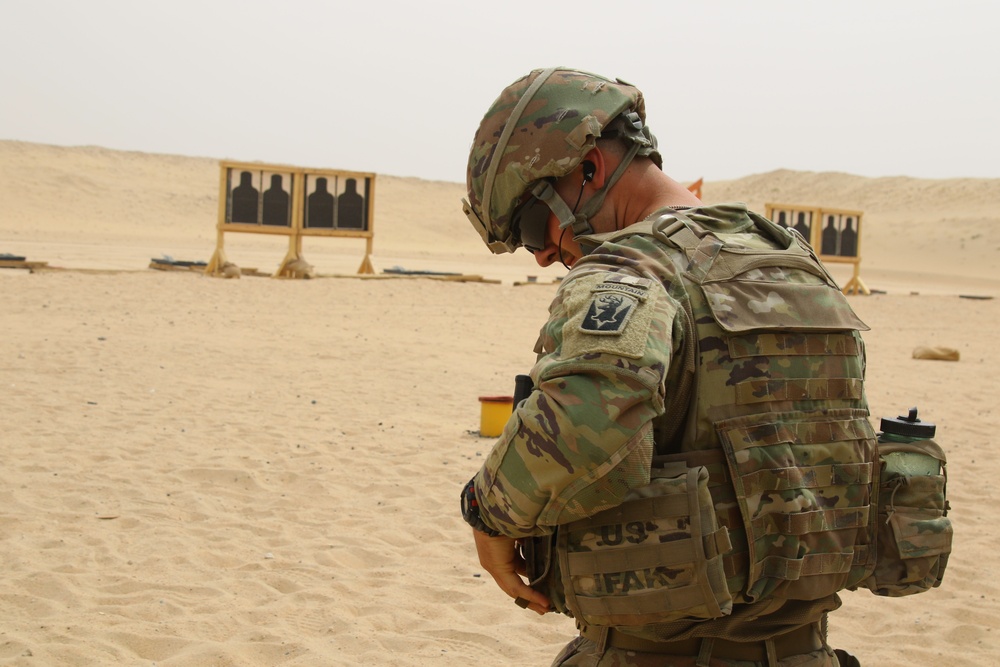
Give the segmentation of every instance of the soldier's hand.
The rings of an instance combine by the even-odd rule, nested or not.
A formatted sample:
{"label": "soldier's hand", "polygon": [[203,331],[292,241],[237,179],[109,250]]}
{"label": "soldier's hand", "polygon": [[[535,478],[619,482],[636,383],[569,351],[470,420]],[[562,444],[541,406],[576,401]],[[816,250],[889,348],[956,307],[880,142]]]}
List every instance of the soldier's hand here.
{"label": "soldier's hand", "polygon": [[545,595],[529,587],[522,578],[526,573],[525,564],[516,547],[516,540],[505,536],[492,537],[480,531],[473,529],[474,538],[480,563],[505,593],[516,600],[520,599],[528,602],[525,607],[541,615],[551,610],[551,602]]}

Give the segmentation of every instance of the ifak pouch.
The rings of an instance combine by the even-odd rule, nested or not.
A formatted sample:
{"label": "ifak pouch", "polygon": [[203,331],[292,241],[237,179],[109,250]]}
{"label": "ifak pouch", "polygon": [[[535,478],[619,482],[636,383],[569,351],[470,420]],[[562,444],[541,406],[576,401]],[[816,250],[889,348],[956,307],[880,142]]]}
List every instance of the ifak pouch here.
{"label": "ifak pouch", "polygon": [[732,549],[726,527],[719,527],[708,487],[708,470],[704,467],[689,468],[679,464],[653,470],[650,485],[632,491],[621,505],[559,528],[557,542],[558,564],[567,612],[584,625],[627,627],[689,619],[712,619],[731,614],[732,599],[728,589],[723,564],[723,555]]}

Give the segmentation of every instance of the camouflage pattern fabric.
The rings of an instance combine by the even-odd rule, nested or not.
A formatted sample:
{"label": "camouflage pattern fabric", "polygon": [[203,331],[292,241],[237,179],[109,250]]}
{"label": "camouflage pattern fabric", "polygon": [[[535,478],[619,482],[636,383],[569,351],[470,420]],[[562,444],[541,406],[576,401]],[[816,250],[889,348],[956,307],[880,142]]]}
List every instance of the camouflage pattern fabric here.
{"label": "camouflage pattern fabric", "polygon": [[[637,636],[662,641],[698,636],[715,636],[749,642],[812,621],[839,605],[835,592],[864,579],[873,567],[874,519],[870,496],[877,455],[863,391],[864,347],[858,331],[866,328],[802,239],[735,204],[674,211],[617,233],[584,240],[596,249],[577,263],[560,287],[536,349],[540,357],[531,372],[537,390],[518,406],[475,481],[484,520],[495,529],[515,537],[539,535],[621,504],[630,492],[649,484],[653,455],[705,467],[718,525],[726,528],[733,547],[723,558],[726,583],[735,603],[732,615],[709,621],[684,618],[630,628]],[[565,575],[555,567],[546,592],[561,601]],[[750,627],[737,611],[771,599]]]}
{"label": "camouflage pattern fabric", "polygon": [[727,528],[719,527],[708,486],[708,470],[702,466],[690,468],[680,463],[670,466],[653,468],[651,484],[631,492],[621,505],[583,520],[560,527],[557,553],[565,606],[580,624],[592,626],[642,626],[676,619],[678,614],[694,619],[714,619],[731,614],[732,602],[723,565],[723,555],[732,549]]}
{"label": "camouflage pattern fabric", "polygon": [[941,584],[952,546],[953,530],[948,514],[949,506],[946,496],[946,458],[943,449],[933,440],[894,441],[886,439],[881,441],[879,446],[882,470],[878,500],[878,558],[874,573],[860,584],[878,595],[898,597],[926,591]]}
{"label": "camouflage pattern fabric", "polygon": [[[763,662],[729,659],[710,658],[707,663],[698,663],[698,656],[682,656],[666,655],[611,648],[599,655],[595,642],[579,637],[567,645],[552,663],[553,667],[705,667],[768,667],[767,663]],[[777,662],[775,667],[850,667],[824,650],[820,650],[807,654],[800,654]]]}
{"label": "camouflage pattern fabric", "polygon": [[[645,118],[644,100],[638,89],[619,80],[613,81],[590,73],[554,67],[554,71],[535,70],[507,87],[487,111],[473,140],[467,172],[468,199],[466,213],[493,253],[513,252],[518,245],[511,228],[511,214],[532,184],[547,178],[558,178],[572,171],[594,147],[604,128],[623,111],[634,111],[642,122]],[[638,154],[650,156],[659,165],[661,161],[654,140],[647,130],[646,134],[634,133],[629,138],[643,145]]]}
{"label": "camouflage pattern fabric", "polygon": [[[653,419],[664,411],[664,393],[673,347],[677,307],[664,293],[661,284],[650,280],[634,287],[643,294],[636,300],[630,326],[641,334],[642,351],[634,349],[631,340],[623,343],[620,336],[593,335],[575,342],[573,330],[582,327],[592,304],[616,290],[602,291],[601,285],[617,277],[613,272],[601,272],[561,286],[542,336],[547,349],[560,351],[543,355],[530,372],[536,390],[514,412],[475,481],[483,519],[492,527],[513,537],[548,534],[558,525],[568,523],[620,504],[629,490],[648,484],[653,450]],[[563,353],[563,331],[570,340]],[[615,354],[615,344],[623,345],[623,354]]]}

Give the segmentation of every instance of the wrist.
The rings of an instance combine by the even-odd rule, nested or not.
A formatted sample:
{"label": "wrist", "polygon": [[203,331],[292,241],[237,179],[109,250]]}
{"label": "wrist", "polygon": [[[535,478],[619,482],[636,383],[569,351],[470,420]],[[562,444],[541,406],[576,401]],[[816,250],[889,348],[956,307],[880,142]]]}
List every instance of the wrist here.
{"label": "wrist", "polygon": [[464,487],[461,496],[461,503],[462,515],[466,522],[476,530],[486,534],[491,537],[496,537],[501,535],[501,533],[489,527],[483,520],[481,516],[473,478]]}

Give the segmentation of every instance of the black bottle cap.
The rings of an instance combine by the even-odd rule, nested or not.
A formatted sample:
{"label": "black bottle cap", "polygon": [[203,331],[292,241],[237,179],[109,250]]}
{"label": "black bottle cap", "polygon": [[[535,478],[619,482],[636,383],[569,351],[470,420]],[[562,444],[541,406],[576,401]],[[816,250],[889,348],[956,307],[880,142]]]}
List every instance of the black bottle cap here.
{"label": "black bottle cap", "polygon": [[916,438],[930,438],[934,437],[936,430],[936,426],[931,423],[923,422],[917,418],[918,408],[914,407],[909,410],[908,416],[900,416],[896,418],[881,418],[880,429],[887,434]]}

